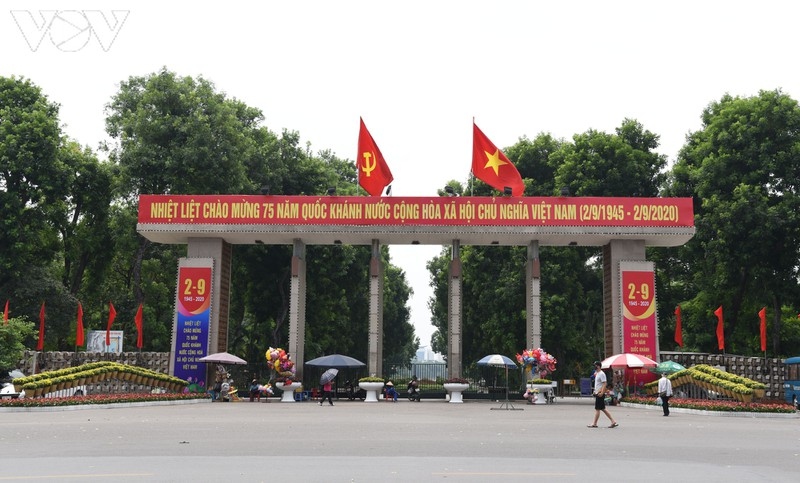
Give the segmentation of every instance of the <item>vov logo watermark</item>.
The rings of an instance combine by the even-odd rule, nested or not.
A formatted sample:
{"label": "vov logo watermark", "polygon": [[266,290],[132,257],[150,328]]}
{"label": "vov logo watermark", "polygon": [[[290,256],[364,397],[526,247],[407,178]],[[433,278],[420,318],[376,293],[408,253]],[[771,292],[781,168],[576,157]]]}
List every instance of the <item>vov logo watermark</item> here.
{"label": "vov logo watermark", "polygon": [[130,12],[125,10],[112,10],[107,14],[99,10],[41,10],[37,11],[23,10],[11,10],[11,15],[33,53],[37,51],[47,37],[54,47],[63,52],[76,52],[85,48],[95,37],[101,49],[107,52],[111,47],[124,24]]}

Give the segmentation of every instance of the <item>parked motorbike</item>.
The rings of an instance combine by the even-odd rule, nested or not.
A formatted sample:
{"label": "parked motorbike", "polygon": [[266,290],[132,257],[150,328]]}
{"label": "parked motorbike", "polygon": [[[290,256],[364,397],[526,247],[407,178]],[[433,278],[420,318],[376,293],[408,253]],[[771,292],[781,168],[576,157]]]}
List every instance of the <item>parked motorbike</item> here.
{"label": "parked motorbike", "polygon": [[352,401],[358,398],[363,401],[366,396],[366,391],[357,386],[354,386],[348,379],[345,383],[346,397],[347,395],[348,400]]}
{"label": "parked motorbike", "polygon": [[416,379],[412,379],[408,384],[407,388],[408,392],[408,400],[412,402],[420,402],[421,398],[421,392],[418,387],[418,383]]}

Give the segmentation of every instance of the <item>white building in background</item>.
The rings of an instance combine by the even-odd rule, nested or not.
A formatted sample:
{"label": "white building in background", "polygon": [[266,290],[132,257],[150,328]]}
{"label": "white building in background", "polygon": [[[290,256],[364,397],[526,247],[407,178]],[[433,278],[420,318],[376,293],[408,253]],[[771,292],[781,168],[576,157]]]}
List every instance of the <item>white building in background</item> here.
{"label": "white building in background", "polygon": [[424,346],[419,348],[416,352],[416,361],[421,362],[444,362],[444,358],[442,354],[435,352],[431,350],[430,346]]}

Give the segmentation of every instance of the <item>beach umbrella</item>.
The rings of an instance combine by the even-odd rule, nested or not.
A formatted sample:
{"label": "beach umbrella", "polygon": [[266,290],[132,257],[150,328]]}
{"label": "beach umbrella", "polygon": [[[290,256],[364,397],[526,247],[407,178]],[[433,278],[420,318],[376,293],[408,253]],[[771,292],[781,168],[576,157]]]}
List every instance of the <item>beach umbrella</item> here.
{"label": "beach umbrella", "polygon": [[337,368],[341,369],[346,368],[358,368],[365,367],[366,364],[354,358],[348,356],[337,354],[333,354],[324,356],[313,359],[306,362],[305,365],[315,367],[320,367]]}
{"label": "beach umbrella", "polygon": [[682,365],[672,360],[668,360],[660,363],[655,367],[650,369],[652,372],[660,374],[672,374],[687,369]]}
{"label": "beach umbrella", "polygon": [[657,366],[657,362],[643,355],[630,353],[623,353],[621,354],[617,354],[603,360],[601,364],[603,369],[644,368],[653,368]]}
{"label": "beach umbrella", "polygon": [[226,352],[221,352],[208,355],[196,360],[199,362],[211,363],[224,364],[234,364],[243,365],[248,363],[246,361],[234,355],[230,354]]}
{"label": "beach umbrella", "polygon": [[508,357],[500,354],[492,354],[484,357],[477,361],[477,365],[500,367],[513,368],[517,368],[517,363]]}

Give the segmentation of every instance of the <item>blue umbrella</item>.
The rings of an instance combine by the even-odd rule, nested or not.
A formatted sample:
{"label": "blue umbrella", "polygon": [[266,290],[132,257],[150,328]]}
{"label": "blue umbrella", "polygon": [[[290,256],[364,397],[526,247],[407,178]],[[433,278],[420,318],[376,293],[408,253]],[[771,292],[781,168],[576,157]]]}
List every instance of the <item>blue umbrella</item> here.
{"label": "blue umbrella", "polygon": [[304,365],[315,367],[344,368],[356,368],[365,367],[366,364],[358,360],[348,356],[337,354],[333,354],[324,356],[307,361]]}
{"label": "blue umbrella", "polygon": [[506,356],[499,354],[492,354],[484,357],[477,362],[478,365],[512,368],[517,368],[517,363],[511,359]]}

